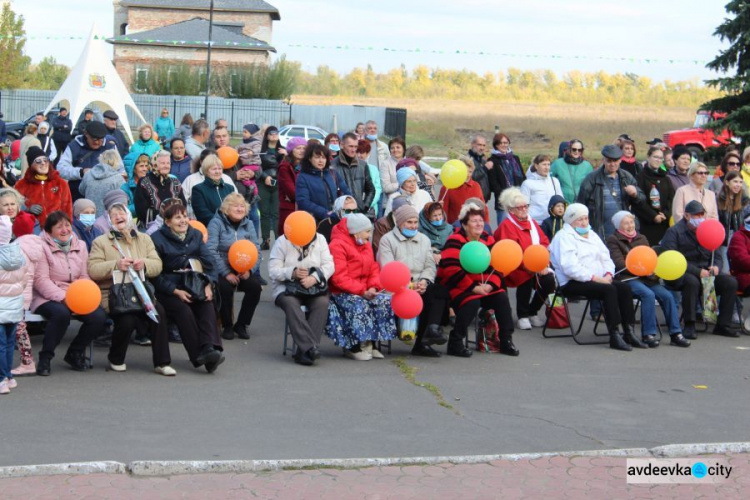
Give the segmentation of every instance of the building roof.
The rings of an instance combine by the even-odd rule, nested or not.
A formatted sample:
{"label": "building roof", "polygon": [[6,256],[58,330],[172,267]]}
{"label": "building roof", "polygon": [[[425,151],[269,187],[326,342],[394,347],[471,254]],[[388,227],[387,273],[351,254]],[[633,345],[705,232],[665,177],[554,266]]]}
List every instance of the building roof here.
{"label": "building roof", "polygon": [[[189,20],[150,30],[110,38],[106,41],[113,44],[122,44],[178,47],[205,48],[208,44],[209,20],[197,17]],[[242,34],[238,26],[228,25],[238,23],[230,23],[214,22],[212,36],[213,48],[243,50],[267,51],[276,52],[275,48],[262,40]]]}
{"label": "building roof", "polygon": [[[280,20],[279,10],[263,0],[214,0],[214,11],[268,12],[274,20]],[[208,6],[209,2],[205,0],[122,0],[121,6],[162,8],[183,10],[187,9],[194,10],[209,10]]]}

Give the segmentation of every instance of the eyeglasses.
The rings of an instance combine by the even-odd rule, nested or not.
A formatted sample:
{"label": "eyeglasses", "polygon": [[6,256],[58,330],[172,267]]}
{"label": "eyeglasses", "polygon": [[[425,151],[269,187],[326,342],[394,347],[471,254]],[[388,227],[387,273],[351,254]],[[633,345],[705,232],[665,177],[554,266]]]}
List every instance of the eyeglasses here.
{"label": "eyeglasses", "polygon": [[738,166],[736,167],[740,166],[740,164],[739,162],[727,162],[727,166]]}
{"label": "eyeglasses", "polygon": [[693,173],[696,175],[703,175],[707,176],[708,174],[708,172],[706,171],[697,171]]}
{"label": "eyeglasses", "polygon": [[50,160],[46,157],[38,157],[40,158],[36,158],[33,162],[34,164],[38,164],[40,165],[48,162]]}
{"label": "eyeglasses", "polygon": [[571,148],[571,152],[583,152],[584,149],[582,148]]}
{"label": "eyeglasses", "polygon": [[515,207],[514,208],[518,210],[528,210],[530,206],[529,204],[524,204],[526,205],[519,205]]}

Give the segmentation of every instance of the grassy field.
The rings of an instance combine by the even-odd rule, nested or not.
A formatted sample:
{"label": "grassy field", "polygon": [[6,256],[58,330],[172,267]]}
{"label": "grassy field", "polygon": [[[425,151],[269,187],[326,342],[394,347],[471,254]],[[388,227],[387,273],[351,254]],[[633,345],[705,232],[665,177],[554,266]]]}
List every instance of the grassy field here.
{"label": "grassy field", "polygon": [[496,126],[510,137],[514,151],[520,155],[525,165],[535,154],[546,153],[556,156],[559,142],[578,137],[584,142],[589,160],[598,160],[600,148],[625,132],[636,141],[639,158],[644,158],[648,147],[645,142],[655,137],[661,137],[666,131],[693,126],[695,108],[658,108],[621,106],[523,103],[450,101],[395,99],[358,99],[312,96],[294,96],[293,103],[352,104],[406,108],[408,112],[407,131],[407,145],[420,144],[429,156],[454,156],[467,150],[472,134],[481,133],[491,140]]}

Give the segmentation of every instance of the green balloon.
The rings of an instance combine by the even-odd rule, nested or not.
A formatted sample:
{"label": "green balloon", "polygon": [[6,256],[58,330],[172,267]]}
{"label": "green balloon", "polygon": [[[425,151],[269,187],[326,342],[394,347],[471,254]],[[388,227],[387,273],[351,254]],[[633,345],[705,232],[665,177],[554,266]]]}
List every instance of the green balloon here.
{"label": "green balloon", "polygon": [[462,248],[459,256],[460,264],[467,273],[476,274],[484,273],[489,267],[491,259],[490,251],[486,245],[478,241],[473,241],[465,244]]}

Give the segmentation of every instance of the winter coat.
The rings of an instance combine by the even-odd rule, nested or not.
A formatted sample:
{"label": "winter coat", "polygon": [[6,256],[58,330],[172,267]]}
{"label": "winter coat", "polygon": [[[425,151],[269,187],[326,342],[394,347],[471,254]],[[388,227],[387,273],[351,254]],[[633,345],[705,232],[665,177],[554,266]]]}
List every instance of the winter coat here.
{"label": "winter coat", "polygon": [[521,186],[521,191],[529,200],[529,214],[536,222],[541,224],[548,217],[548,203],[553,195],[563,195],[559,180],[549,175],[544,178],[536,172],[529,172],[526,179]]}
{"label": "winter coat", "polygon": [[24,290],[28,279],[26,261],[20,246],[16,243],[0,245],[0,324],[17,323],[24,320]]}
{"label": "winter coat", "polygon": [[20,211],[13,220],[12,231],[13,236],[16,238],[33,233],[36,221],[36,218],[28,212]]}
{"label": "winter coat", "polygon": [[[660,168],[655,170],[647,165],[637,177],[637,183],[645,197],[645,202],[634,206],[634,213],[640,221],[640,232],[653,244],[658,244],[661,240],[669,226],[669,219],[672,214],[672,209],[675,192],[674,187],[668,176],[667,170]],[[656,187],[660,195],[660,207],[658,211],[651,206],[650,193],[652,187]],[[655,223],[654,219],[659,211],[666,216],[666,220],[660,223]]]}
{"label": "winter coat", "polygon": [[389,155],[381,161],[379,162],[378,167],[379,176],[382,190],[384,194],[389,196],[393,193],[398,191],[400,187],[397,180],[396,171],[396,166],[400,160],[397,159]]}
{"label": "winter coat", "polygon": [[230,222],[226,215],[219,210],[207,225],[208,233],[208,240],[207,245],[215,266],[217,276],[224,277],[231,273],[238,274],[231,266],[228,259],[229,248],[238,240],[247,240],[253,243],[256,247],[258,258],[252,272],[259,271],[262,258],[262,254],[260,250],[260,242],[253,223],[248,217],[243,218],[240,223],[236,225]]}
{"label": "winter coat", "polygon": [[59,142],[63,143],[67,143],[71,141],[72,137],[71,135],[73,127],[72,121],[67,116],[65,117],[58,115],[52,121],[51,125],[54,132],[54,139]]}
{"label": "winter coat", "polygon": [[292,281],[295,268],[318,268],[327,282],[329,282],[335,271],[334,260],[328,245],[323,235],[317,234],[315,238],[309,245],[304,248],[296,246],[289,242],[283,234],[277,238],[270,252],[270,257],[268,267],[272,290],[272,295],[274,299],[286,291],[286,282]]}
{"label": "winter coat", "polygon": [[[591,226],[600,237],[605,234],[604,230],[605,222],[603,217],[604,213],[604,189],[609,189],[610,183],[604,167],[601,167],[587,175],[580,187],[577,202],[586,205],[589,211],[589,217]],[[635,179],[628,172],[621,170],[617,170],[618,182],[623,195],[619,197],[620,210],[633,211],[637,205],[644,202],[645,198],[643,192],[637,187]],[[637,191],[635,198],[628,196],[625,192],[626,186],[634,186]]]}
{"label": "winter coat", "polygon": [[176,177],[181,184],[191,173],[191,167],[192,159],[190,156],[186,155],[183,159],[178,161],[171,157],[171,167],[170,174]]}
{"label": "winter coat", "polygon": [[277,178],[279,205],[279,213],[290,213],[296,210],[296,182],[299,172],[290,162],[285,161],[280,165]]}
{"label": "winter coat", "polygon": [[621,158],[620,168],[629,173],[636,179],[643,169],[643,167],[641,163],[637,161],[634,157],[629,160],[624,157]]}
{"label": "winter coat", "polygon": [[342,152],[331,163],[331,169],[335,171],[341,175],[355,200],[356,200],[359,211],[366,214],[369,210],[375,195],[375,188],[370,177],[369,167],[365,161],[354,158],[349,163]]}
{"label": "winter coat", "polygon": [[203,272],[216,282],[217,276],[213,256],[204,242],[202,233],[190,226],[183,241],[170,230],[168,226],[164,225],[150,237],[162,262],[162,272],[152,280],[156,291],[171,296],[181,280],[181,274],[177,271],[191,269],[189,259],[195,259],[201,261]]}
{"label": "winter coat", "polygon": [[24,310],[30,310],[33,298],[35,268],[40,260],[45,257],[44,248],[45,244],[40,236],[30,234],[18,238],[16,241],[20,246],[26,261],[26,274],[27,278],[23,292],[23,306]]}
{"label": "winter coat", "polygon": [[554,236],[564,227],[564,222],[562,216],[557,216],[551,213],[556,204],[563,203],[567,209],[568,204],[563,197],[559,195],[554,195],[550,200],[548,204],[548,217],[543,222],[540,227],[550,241],[554,238]]}
{"label": "winter coat", "polygon": [[73,219],[72,227],[77,237],[86,244],[87,251],[91,251],[92,244],[95,239],[104,233],[97,227],[93,225],[87,228],[79,219]]}
{"label": "winter coat", "polygon": [[676,190],[672,206],[672,216],[675,222],[683,219],[685,208],[689,202],[695,200],[700,202],[703,206],[705,210],[705,217],[708,219],[714,219],[718,220],[718,209],[716,199],[716,194],[708,189],[705,185],[701,190],[691,182],[687,185],[683,186]]}
{"label": "winter coat", "polygon": [[[533,244],[531,232],[532,223],[536,229],[538,237],[538,244],[544,246],[545,248],[549,246],[549,240],[535,220],[530,218],[526,221],[519,221],[511,214],[509,214],[498,227],[493,236],[496,241],[505,240],[512,240],[519,244],[523,251]],[[508,287],[517,287],[529,280],[533,278],[534,274],[524,268],[523,263],[521,266],[506,277],[506,282]]]}
{"label": "winter coat", "polygon": [[347,220],[343,219],[333,228],[329,248],[334,260],[335,271],[330,280],[330,290],[332,294],[346,293],[361,296],[370,288],[381,289],[379,266],[375,260],[371,244],[368,242],[363,245],[357,245],[353,236],[348,233]]}
{"label": "winter coat", "polygon": [[164,140],[168,141],[173,136],[175,132],[175,128],[174,123],[171,118],[167,117],[162,117],[160,116],[154,124],[153,128],[160,140]]}
{"label": "winter coat", "polygon": [[433,252],[438,252],[442,250],[448,238],[455,231],[452,225],[443,220],[441,226],[435,226],[429,221],[427,219],[423,211],[421,211],[419,217],[419,231],[429,239]]}
{"label": "winter coat", "polygon": [[480,156],[471,149],[469,149],[467,154],[473,161],[475,168],[471,179],[478,183],[481,189],[485,203],[490,199],[492,192],[489,175],[489,171],[485,166],[485,160],[484,156]]}
{"label": "winter coat", "polygon": [[399,228],[394,227],[391,231],[384,235],[379,242],[377,257],[378,263],[381,267],[392,261],[398,261],[406,265],[410,269],[412,281],[416,283],[422,280],[427,280],[430,284],[436,281],[436,265],[432,255],[430,241],[426,236],[418,232],[413,238],[408,238],[403,235]]}
{"label": "winter coat", "polygon": [[565,158],[557,158],[551,165],[550,172],[551,177],[558,179],[565,199],[569,204],[576,201],[580,187],[583,181],[594,169],[588,161],[584,160],[577,165],[566,163]]}
{"label": "winter coat", "polygon": [[738,290],[743,291],[747,290],[750,285],[750,231],[743,228],[732,235],[728,249],[728,257],[731,263],[730,272],[738,280]]}
{"label": "winter coat", "polygon": [[180,198],[185,206],[187,203],[181,185],[176,178],[169,176],[163,177],[150,171],[146,175],[138,181],[138,185],[135,192],[134,201],[137,216],[139,223],[145,225],[154,220],[159,213],[159,210],[163,201],[170,198]]}
{"label": "winter coat", "polygon": [[130,148],[130,154],[134,154],[136,158],[142,154],[146,154],[150,158],[152,158],[154,154],[161,150],[161,145],[152,138],[147,141],[140,139],[132,144]]}
{"label": "winter coat", "polygon": [[69,181],[79,181],[82,177],[82,170],[92,168],[99,163],[99,156],[105,151],[117,148],[114,143],[115,142],[106,140],[97,150],[90,149],[83,135],[78,135],[69,143],[67,148],[62,154],[56,168],[62,178]]}
{"label": "winter coat", "polygon": [[[750,198],[746,197],[744,190],[740,192],[741,200],[741,207],[738,211],[718,209],[718,217],[725,231],[725,237],[722,246],[728,246],[730,237],[732,233],[744,228],[744,219],[743,214],[745,209],[750,202]],[[717,194],[717,208],[719,201],[723,201],[726,195],[722,192]]]}
{"label": "winter coat", "polygon": [[309,165],[303,165],[300,173],[297,178],[295,187],[297,208],[308,212],[314,216],[318,223],[329,217],[337,219],[337,215],[332,212],[334,200],[343,195],[352,195],[340,172],[334,171],[329,167],[319,170]]}
{"label": "winter coat", "polygon": [[[500,195],[506,188],[513,186],[520,187],[526,178],[522,165],[518,156],[511,153],[504,155],[493,153],[489,160],[493,163],[493,167],[489,172],[489,177],[492,190],[495,195],[495,209],[502,209],[499,203]],[[511,161],[515,161],[519,167],[519,172],[514,171],[511,178],[507,177],[504,167],[505,163],[509,165]]]}
{"label": "winter coat", "polygon": [[[465,201],[470,198],[484,199],[481,187],[476,181],[470,179],[457,188],[448,190],[442,186],[438,199],[443,199],[443,209],[447,222],[451,224],[458,220],[460,211]],[[485,205],[485,220],[489,222],[489,212]],[[419,207],[418,212],[423,211]]]}
{"label": "winter coat", "polygon": [[66,213],[72,220],[72,200],[70,190],[68,184],[60,175],[57,170],[50,168],[47,180],[42,181],[35,178],[34,170],[29,168],[23,178],[16,183],[15,189],[25,197],[25,205],[27,209],[34,205],[40,205],[43,210],[41,214],[36,216],[41,227],[43,227],[47,217],[50,213],[60,210]]}
{"label": "winter coat", "polygon": [[105,213],[103,201],[104,196],[110,191],[119,189],[124,181],[122,174],[108,165],[99,163],[85,174],[78,188],[80,193],[86,198],[94,202],[96,206],[96,213],[97,217]]}
{"label": "winter coat", "polygon": [[211,220],[216,214],[224,199],[228,195],[236,191],[233,183],[225,183],[221,178],[218,184],[207,177],[204,182],[193,187],[193,191],[191,197],[191,203],[196,220],[207,226]]}
{"label": "winter coat", "polygon": [[[204,182],[206,178],[199,170],[186,178],[182,183],[182,191],[188,203],[189,213],[192,214],[191,200],[193,187]],[[232,186],[235,191],[237,191],[232,179],[229,175],[223,173],[222,179],[225,184]]]}
{"label": "winter coat", "polygon": [[588,237],[581,236],[567,223],[563,228],[550,243],[549,247],[550,255],[550,260],[560,287],[564,286],[570,281],[587,282],[591,281],[593,276],[603,277],[607,274],[614,275],[615,267],[610,255],[609,251],[596,232],[588,231]]}
{"label": "winter coat", "polygon": [[678,172],[675,166],[668,171],[667,175],[669,179],[672,184],[675,191],[676,191],[681,187],[686,185],[690,183],[687,173],[682,174]]}
{"label": "winter coat", "polygon": [[[485,283],[491,285],[493,291],[489,295],[500,293],[504,291],[501,277],[489,267],[482,274],[472,274],[464,270],[459,259],[461,249],[468,241],[465,231],[462,227],[449,237],[441,254],[441,259],[437,272],[437,277],[440,283],[448,289],[451,299],[451,307],[457,309],[470,301],[479,299],[483,297],[474,293],[473,289],[478,285]],[[487,246],[489,251],[496,241],[491,235],[483,232],[479,241]]]}
{"label": "winter coat", "polygon": [[421,212],[426,204],[430,203],[433,201],[428,192],[418,188],[412,195],[403,190],[399,189],[400,190],[390,195],[386,203],[384,212],[387,216],[392,210],[392,206],[393,200],[399,196],[404,196],[408,198],[408,203],[419,212]]}
{"label": "winter coat", "polygon": [[722,268],[723,260],[721,252],[711,252],[700,245],[697,239],[696,232],[690,227],[685,219],[681,219],[667,230],[661,242],[661,247],[665,250],[676,250],[683,254],[687,262],[687,272],[697,277],[701,276],[699,271],[710,268],[713,253],[713,265],[720,269]]}
{"label": "winter coat", "polygon": [[[649,240],[642,234],[638,233],[633,240],[629,240],[625,235],[618,231],[606,238],[606,244],[617,273],[615,277],[616,281],[635,277],[626,269],[626,261],[629,251],[639,246],[645,246],[650,247]],[[650,284],[658,284],[659,278],[652,275],[653,276],[638,278]]]}
{"label": "winter coat", "polygon": [[53,240],[52,236],[45,231],[40,236],[43,243],[44,256],[36,262],[34,277],[34,294],[30,310],[35,311],[43,304],[49,301],[62,302],[65,298],[66,292],[71,283],[79,279],[89,279],[88,270],[88,252],[84,243],[73,233],[69,251],[67,254],[61,250]]}
{"label": "winter coat", "polygon": [[[95,281],[101,290],[102,296],[101,304],[105,311],[109,312],[108,301],[110,288],[113,284],[113,274],[120,280],[128,273],[119,271],[116,266],[121,257],[114,244],[115,235],[113,231],[107,234],[101,235],[94,240],[88,263],[88,271],[91,279]],[[120,236],[117,240],[125,254],[135,260],[144,259],[145,266],[144,270],[145,278],[152,279],[158,276],[162,270],[162,262],[150,237],[146,234],[133,231],[130,243],[124,238]]]}

